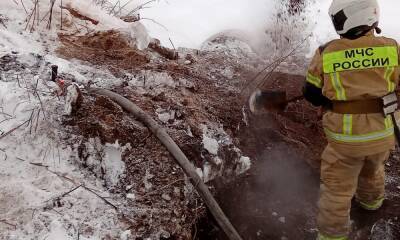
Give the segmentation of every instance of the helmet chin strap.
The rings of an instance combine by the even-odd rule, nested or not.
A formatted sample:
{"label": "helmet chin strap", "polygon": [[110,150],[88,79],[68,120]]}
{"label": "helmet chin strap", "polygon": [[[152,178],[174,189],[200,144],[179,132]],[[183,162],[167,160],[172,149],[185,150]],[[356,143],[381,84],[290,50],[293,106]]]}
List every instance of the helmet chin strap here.
{"label": "helmet chin strap", "polygon": [[345,34],[341,34],[341,37],[349,39],[354,40],[366,35],[366,34],[372,30],[375,30],[377,34],[381,34],[382,30],[378,27],[379,22],[377,22],[371,26],[361,26],[354,28],[350,30],[346,33]]}

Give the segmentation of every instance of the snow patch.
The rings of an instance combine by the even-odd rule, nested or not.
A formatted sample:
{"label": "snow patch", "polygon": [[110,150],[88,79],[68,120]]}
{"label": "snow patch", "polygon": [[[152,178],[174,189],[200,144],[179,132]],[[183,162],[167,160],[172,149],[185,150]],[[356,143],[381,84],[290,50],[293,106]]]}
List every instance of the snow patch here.
{"label": "snow patch", "polygon": [[138,22],[130,24],[127,28],[122,28],[117,30],[127,39],[129,45],[136,48],[140,50],[143,50],[148,47],[149,44],[152,38],[148,35],[147,30],[141,23]]}
{"label": "snow patch", "polygon": [[50,225],[50,233],[47,237],[47,239],[52,240],[71,240],[73,239],[66,231],[62,225],[58,220],[53,220]]}
{"label": "snow patch", "polygon": [[76,105],[80,92],[79,94],[78,86],[74,84],[73,84],[69,86],[68,87],[66,91],[67,91],[64,110],[66,115],[71,115],[72,112],[75,105]]}
{"label": "snow patch", "polygon": [[129,240],[132,236],[131,232],[132,231],[128,230],[124,232],[123,232],[120,237],[120,240]]}
{"label": "snow patch", "polygon": [[249,157],[241,156],[238,161],[237,169],[236,170],[237,174],[242,174],[247,171],[251,168],[251,161]]}
{"label": "snow patch", "polygon": [[174,120],[176,115],[176,111],[174,110],[170,110],[170,111],[165,109],[159,108],[156,111],[156,113],[158,117],[159,120],[165,124],[171,121],[172,120]]}
{"label": "snow patch", "polygon": [[208,136],[204,133],[203,134],[203,141],[202,139],[203,147],[211,154],[216,155],[218,154],[219,146],[218,142],[217,140],[212,138]]}
{"label": "snow patch", "polygon": [[123,175],[125,171],[125,164],[122,160],[122,155],[121,148],[118,143],[112,144],[106,144],[104,151],[103,168],[105,171],[105,178],[107,182],[111,183],[111,186],[115,186],[119,181],[119,180]]}
{"label": "snow patch", "polygon": [[138,76],[134,76],[129,82],[129,86],[136,87],[141,87],[148,90],[150,89],[159,88],[172,87],[172,88],[176,87],[176,84],[172,77],[166,72],[155,72],[148,70],[143,70]]}

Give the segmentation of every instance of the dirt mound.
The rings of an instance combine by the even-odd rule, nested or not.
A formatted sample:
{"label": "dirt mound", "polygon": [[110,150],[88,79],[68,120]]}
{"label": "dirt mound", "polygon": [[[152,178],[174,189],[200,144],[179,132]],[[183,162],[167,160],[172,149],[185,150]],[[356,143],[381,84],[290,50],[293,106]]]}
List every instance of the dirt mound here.
{"label": "dirt mound", "polygon": [[112,30],[108,30],[110,31],[101,32],[97,32],[91,35],[81,36],[83,37],[79,38],[79,42],[85,47],[93,48],[107,51],[108,50],[121,50],[133,47],[127,42],[127,40],[120,34],[122,33]]}
{"label": "dirt mound", "polygon": [[85,140],[79,145],[79,157],[82,165],[89,168],[97,177],[104,178],[104,171],[92,166],[101,165],[102,157],[98,157],[99,164],[88,163],[89,150],[86,142],[97,137],[102,143],[114,143],[117,139],[119,144],[128,146],[122,154],[122,158],[126,165],[126,174],[119,184],[110,191],[125,194],[134,193],[134,198],[130,207],[137,210],[130,210],[134,215],[124,219],[129,225],[136,237],[149,237],[151,233],[161,232],[162,239],[190,239],[192,225],[198,215],[202,213],[204,209],[197,199],[197,195],[191,190],[186,188],[186,178],[169,153],[149,131],[146,127],[122,111],[120,107],[106,97],[85,95],[84,101],[81,108],[72,116],[65,119],[65,124],[74,127],[76,131],[83,135]]}
{"label": "dirt mound", "polygon": [[59,35],[59,38],[63,44],[56,52],[68,59],[78,59],[89,62],[93,64],[102,66],[107,65],[111,67],[116,67],[124,69],[128,69],[137,68],[146,64],[150,61],[150,57],[145,52],[137,50],[122,33],[112,30],[104,32],[98,32],[88,35],[79,36],[69,35]]}

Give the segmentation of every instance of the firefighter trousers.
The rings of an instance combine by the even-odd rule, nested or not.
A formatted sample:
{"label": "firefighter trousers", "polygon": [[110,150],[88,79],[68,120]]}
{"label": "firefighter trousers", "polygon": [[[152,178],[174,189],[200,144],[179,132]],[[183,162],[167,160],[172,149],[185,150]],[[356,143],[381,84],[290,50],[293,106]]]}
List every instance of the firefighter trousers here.
{"label": "firefighter trousers", "polygon": [[356,158],[344,155],[335,150],[328,144],[322,155],[321,174],[321,183],[318,220],[318,228],[321,235],[326,239],[346,239],[350,229],[350,219],[351,199],[355,196],[358,203],[364,208],[368,210],[376,210],[381,207],[384,199],[385,189],[385,162],[389,159],[390,151],[387,151],[373,155]]}

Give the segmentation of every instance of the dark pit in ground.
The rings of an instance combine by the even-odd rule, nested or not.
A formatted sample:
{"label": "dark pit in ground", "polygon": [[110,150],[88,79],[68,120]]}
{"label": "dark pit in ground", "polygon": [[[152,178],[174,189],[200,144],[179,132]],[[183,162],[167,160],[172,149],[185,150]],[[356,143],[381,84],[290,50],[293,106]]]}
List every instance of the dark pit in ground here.
{"label": "dark pit in ground", "polygon": [[[286,138],[276,132],[275,124],[267,124],[273,128],[263,127],[249,127],[243,130],[241,139],[243,147],[253,159],[252,169],[245,175],[226,186],[217,186],[218,192],[217,200],[234,225],[245,240],[263,239],[268,240],[315,240],[317,235],[316,223],[317,205],[319,190],[319,178],[318,169],[311,167],[319,164],[307,164],[311,161],[304,156],[313,156],[305,153],[288,142]],[[387,200],[382,208],[376,212],[368,212],[361,209],[354,203],[351,213],[351,217],[353,221],[353,230],[351,234],[351,239],[358,240],[395,240],[400,239],[400,193],[399,189],[400,183],[398,176],[400,166],[399,153],[395,152],[387,165],[388,178],[387,185]],[[215,222],[210,214],[204,218],[199,220],[193,231],[194,239],[203,240],[217,239],[222,240],[227,239]],[[253,122],[270,122],[271,118],[260,117],[264,119],[253,119]],[[320,137],[313,135],[313,142],[324,142]],[[257,144],[253,145],[256,139]]]}

